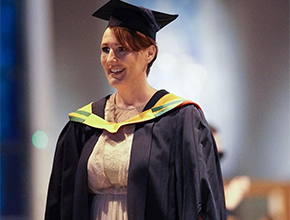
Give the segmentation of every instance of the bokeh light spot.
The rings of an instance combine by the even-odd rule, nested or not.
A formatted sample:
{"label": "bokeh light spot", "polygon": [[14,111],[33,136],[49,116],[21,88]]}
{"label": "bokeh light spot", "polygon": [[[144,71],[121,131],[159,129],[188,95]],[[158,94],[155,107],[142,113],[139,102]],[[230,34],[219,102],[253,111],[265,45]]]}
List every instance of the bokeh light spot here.
{"label": "bokeh light spot", "polygon": [[47,146],[48,142],[48,137],[46,133],[41,131],[37,131],[33,134],[32,138],[32,142],[35,147],[39,149],[43,149]]}

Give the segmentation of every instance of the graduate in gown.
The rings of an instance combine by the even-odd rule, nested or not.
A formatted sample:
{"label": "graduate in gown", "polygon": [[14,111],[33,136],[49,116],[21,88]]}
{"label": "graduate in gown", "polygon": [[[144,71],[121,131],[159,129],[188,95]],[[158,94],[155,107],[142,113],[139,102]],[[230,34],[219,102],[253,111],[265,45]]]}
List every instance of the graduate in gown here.
{"label": "graduate in gown", "polygon": [[93,16],[109,21],[108,27],[104,32],[101,44],[101,62],[110,85],[116,88],[116,92],[96,102],[93,102],[68,115],[70,120],[61,133],[57,144],[48,192],[45,219],[50,220],[189,220],[205,219],[214,220],[225,220],[226,216],[224,200],[223,183],[217,150],[211,131],[200,107],[193,102],[179,97],[164,90],[157,90],[148,84],[147,79],[150,69],[157,56],[156,32],[178,17],[171,15],[136,6],[117,0],[111,0],[95,12]]}

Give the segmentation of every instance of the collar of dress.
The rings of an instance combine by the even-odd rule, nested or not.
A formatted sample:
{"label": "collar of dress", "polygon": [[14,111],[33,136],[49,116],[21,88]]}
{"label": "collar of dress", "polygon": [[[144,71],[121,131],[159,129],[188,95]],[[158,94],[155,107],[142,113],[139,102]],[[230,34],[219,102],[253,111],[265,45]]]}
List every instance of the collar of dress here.
{"label": "collar of dress", "polygon": [[100,129],[104,129],[111,133],[116,133],[119,129],[121,127],[125,125],[141,123],[159,117],[164,114],[176,108],[189,104],[193,104],[200,108],[197,104],[189,100],[187,100],[170,93],[168,93],[158,100],[158,101],[152,108],[142,112],[139,114],[125,121],[118,123],[109,122],[100,117],[92,112],[92,106],[93,102],[92,102],[76,111],[69,114],[70,121],[82,123],[92,127]]}

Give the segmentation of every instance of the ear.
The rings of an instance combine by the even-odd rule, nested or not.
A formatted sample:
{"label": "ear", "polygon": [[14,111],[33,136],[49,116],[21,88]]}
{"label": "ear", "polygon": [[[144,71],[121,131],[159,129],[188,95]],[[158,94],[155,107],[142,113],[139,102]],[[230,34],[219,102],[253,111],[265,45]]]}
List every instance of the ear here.
{"label": "ear", "polygon": [[147,49],[147,58],[148,64],[153,60],[156,55],[156,47],[154,45],[150,45]]}

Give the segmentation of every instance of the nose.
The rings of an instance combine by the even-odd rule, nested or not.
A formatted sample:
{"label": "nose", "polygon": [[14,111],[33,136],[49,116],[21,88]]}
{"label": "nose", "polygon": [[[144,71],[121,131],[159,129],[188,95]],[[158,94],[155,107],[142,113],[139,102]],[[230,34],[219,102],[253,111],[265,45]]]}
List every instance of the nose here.
{"label": "nose", "polygon": [[107,59],[108,63],[112,62],[117,61],[117,58],[114,50],[113,49],[109,49],[111,50],[109,51]]}

